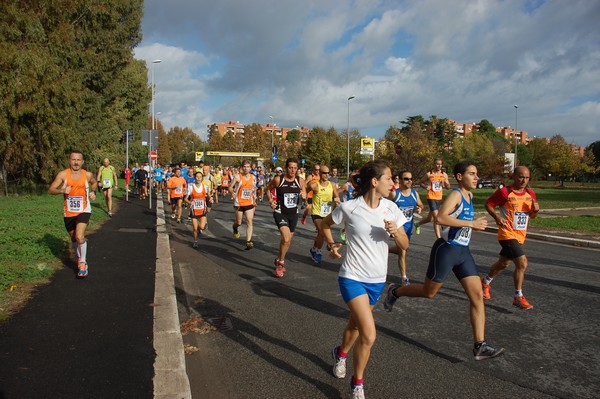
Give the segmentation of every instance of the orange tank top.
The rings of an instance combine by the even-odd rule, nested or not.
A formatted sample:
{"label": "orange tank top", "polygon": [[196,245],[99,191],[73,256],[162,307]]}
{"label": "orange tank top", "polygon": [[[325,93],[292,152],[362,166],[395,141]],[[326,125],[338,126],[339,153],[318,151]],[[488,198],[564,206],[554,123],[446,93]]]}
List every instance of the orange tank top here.
{"label": "orange tank top", "polygon": [[79,179],[74,179],[71,175],[71,169],[66,169],[66,178],[62,188],[71,187],[69,194],[64,194],[64,217],[75,217],[82,213],[91,213],[91,205],[89,201],[89,185],[87,179],[87,172],[81,168],[81,175]]}
{"label": "orange tank top", "polygon": [[442,200],[443,196],[443,191],[445,183],[445,178],[443,172],[431,172],[429,175],[429,188],[427,196],[427,199],[436,200]]}
{"label": "orange tank top", "polygon": [[192,184],[190,188],[190,192],[193,214],[194,212],[194,216],[202,216],[206,214],[207,205],[206,202],[207,194],[207,190],[204,184],[201,184],[199,189],[195,184]]}
{"label": "orange tank top", "polygon": [[240,182],[237,191],[236,197],[236,201],[238,206],[250,206],[254,204],[254,200],[253,199],[256,188],[256,179],[254,175],[248,174],[246,178],[243,174],[239,174]]}

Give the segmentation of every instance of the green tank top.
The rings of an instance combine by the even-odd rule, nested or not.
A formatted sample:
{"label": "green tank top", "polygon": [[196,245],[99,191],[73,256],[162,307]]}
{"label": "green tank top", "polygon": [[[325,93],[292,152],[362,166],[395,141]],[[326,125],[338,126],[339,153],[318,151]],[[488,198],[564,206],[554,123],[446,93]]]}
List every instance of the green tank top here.
{"label": "green tank top", "polygon": [[108,167],[101,166],[101,179],[102,187],[105,188],[109,188],[113,187],[115,183],[114,180],[114,167],[111,165]]}

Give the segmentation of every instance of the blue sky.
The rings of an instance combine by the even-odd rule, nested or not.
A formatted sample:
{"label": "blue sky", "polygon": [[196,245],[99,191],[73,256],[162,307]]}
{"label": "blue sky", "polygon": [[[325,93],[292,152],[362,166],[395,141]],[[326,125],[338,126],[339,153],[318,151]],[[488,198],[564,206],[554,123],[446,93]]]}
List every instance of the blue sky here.
{"label": "blue sky", "polygon": [[381,0],[294,0],[144,0],[143,43],[135,49],[135,57],[148,61],[163,60],[154,67],[157,116],[168,130],[172,126],[190,127],[204,139],[208,124],[232,120],[244,123],[269,123],[272,114],[278,126],[335,127],[339,132],[346,129],[348,114],[348,97],[355,96],[350,102],[350,128],[359,130],[363,136],[382,137],[388,127],[415,115],[451,118],[465,124],[487,119],[496,126],[516,126],[531,136],[546,137],[561,133],[569,142],[585,146],[600,138],[600,2],[593,0],[548,1],[438,0],[403,1]]}

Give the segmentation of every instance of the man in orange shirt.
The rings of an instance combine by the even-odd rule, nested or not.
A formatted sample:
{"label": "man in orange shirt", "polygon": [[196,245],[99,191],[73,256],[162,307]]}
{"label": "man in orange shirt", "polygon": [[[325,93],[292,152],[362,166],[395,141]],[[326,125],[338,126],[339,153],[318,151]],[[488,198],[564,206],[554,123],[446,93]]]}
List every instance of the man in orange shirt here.
{"label": "man in orange shirt", "polygon": [[420,226],[433,220],[435,234],[438,239],[441,238],[441,229],[437,220],[438,211],[442,203],[443,195],[443,189],[451,189],[447,173],[442,170],[443,164],[442,159],[438,158],[434,162],[435,168],[429,172],[427,174],[422,180],[420,184],[421,187],[428,189],[427,200],[429,207],[429,214],[419,222],[415,222],[415,230],[416,234],[420,234]]}
{"label": "man in orange shirt", "polygon": [[83,169],[84,159],[81,151],[74,150],[70,152],[69,161],[69,168],[59,172],[49,187],[48,193],[53,195],[64,194],[64,222],[71,239],[73,247],[77,255],[78,277],[83,278],[88,275],[88,267],[86,259],[87,251],[87,242],[85,238],[85,230],[89,222],[91,214],[91,208],[90,199],[95,200],[96,196],[96,192],[98,184],[92,173]]}
{"label": "man in orange shirt", "polygon": [[312,213],[313,192],[311,189],[311,184],[316,183],[320,181],[320,164],[315,164],[311,174],[310,173],[309,179],[306,183],[306,190],[307,194],[306,199],[306,206],[302,216],[301,223],[305,225],[307,216]]}
{"label": "man in orange shirt", "polygon": [[[498,239],[502,248],[499,255],[499,259],[491,267],[490,271],[482,280],[483,295],[485,299],[491,299],[490,288],[491,281],[513,262],[516,266],[513,276],[515,291],[513,305],[521,309],[530,309],[534,307],[523,297],[522,288],[526,269],[528,264],[527,259],[522,247],[525,241],[529,217],[535,218],[539,210],[539,205],[536,200],[536,195],[528,186],[530,178],[530,170],[525,166],[518,166],[513,173],[513,182],[511,186],[498,189],[486,202],[485,207],[488,212],[494,219],[498,227]],[[495,207],[499,207],[500,214],[495,212]]]}
{"label": "man in orange shirt", "polygon": [[256,201],[256,177],[250,173],[251,166],[249,161],[245,160],[242,163],[241,173],[235,175],[229,188],[230,193],[234,199],[235,219],[233,226],[233,234],[235,238],[239,238],[240,234],[238,230],[242,223],[242,217],[246,217],[246,250],[250,250],[254,247],[252,239],[253,227],[253,219],[255,211]]}
{"label": "man in orange shirt", "polygon": [[[181,223],[182,207],[183,198],[186,193],[187,183],[185,179],[181,175],[181,169],[176,167],[175,171],[175,175],[168,180],[167,187],[169,189],[167,192],[167,200],[168,204],[171,204],[172,212],[171,218],[177,217],[177,223]],[[177,214],[175,213],[177,210]]]}

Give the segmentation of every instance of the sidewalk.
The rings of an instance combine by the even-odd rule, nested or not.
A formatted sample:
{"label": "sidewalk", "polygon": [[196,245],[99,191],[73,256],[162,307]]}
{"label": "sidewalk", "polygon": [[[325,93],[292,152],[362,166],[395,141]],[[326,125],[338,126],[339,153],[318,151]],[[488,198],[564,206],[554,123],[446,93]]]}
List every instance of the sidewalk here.
{"label": "sidewalk", "polygon": [[155,354],[153,347],[153,309],[157,251],[156,212],[148,209],[148,202],[130,198],[130,203],[114,198],[119,210],[100,230],[88,235],[88,252],[89,276],[82,280],[75,279],[74,261],[67,262],[66,267],[56,273],[51,284],[40,287],[23,310],[0,326],[0,398],[152,398]]}

